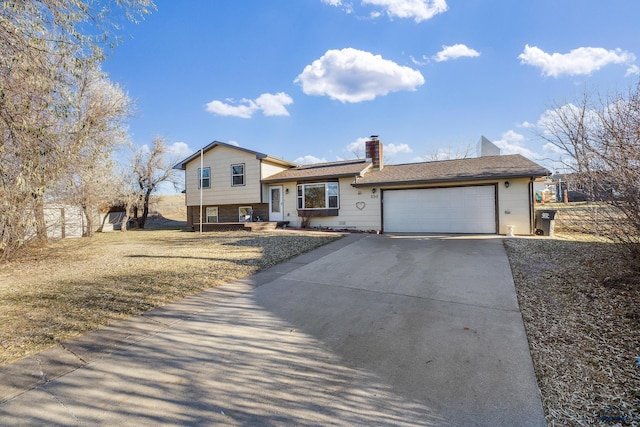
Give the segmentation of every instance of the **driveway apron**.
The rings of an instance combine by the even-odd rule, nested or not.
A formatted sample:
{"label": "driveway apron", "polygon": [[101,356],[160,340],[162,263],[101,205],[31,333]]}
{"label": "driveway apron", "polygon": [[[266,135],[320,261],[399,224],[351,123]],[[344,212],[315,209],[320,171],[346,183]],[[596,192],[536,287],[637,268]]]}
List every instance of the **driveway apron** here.
{"label": "driveway apron", "polygon": [[[500,238],[470,236],[352,235],[239,282],[231,283],[112,327],[135,329],[135,324],[146,331],[102,356],[84,357],[101,344],[101,331],[47,352],[51,355],[68,352],[72,369],[31,389],[13,393],[0,404],[0,422],[4,425],[424,425],[545,426],[544,415],[508,260]],[[13,364],[0,371],[2,381],[40,369],[48,365],[41,355]]]}

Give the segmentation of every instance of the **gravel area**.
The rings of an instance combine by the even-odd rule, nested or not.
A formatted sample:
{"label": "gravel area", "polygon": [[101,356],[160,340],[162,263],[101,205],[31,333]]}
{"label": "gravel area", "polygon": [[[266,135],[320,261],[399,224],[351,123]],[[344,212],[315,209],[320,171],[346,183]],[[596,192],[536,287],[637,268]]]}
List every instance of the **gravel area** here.
{"label": "gravel area", "polygon": [[247,276],[339,238],[340,234],[286,231],[262,232],[220,232],[203,234],[170,230],[138,230],[126,232],[99,233],[90,239],[68,239],[52,243],[48,247],[31,250],[12,262],[0,265],[0,365],[42,350],[57,343],[106,325],[114,320],[133,316],[217,285]]}
{"label": "gravel area", "polygon": [[640,354],[640,280],[637,274],[627,271],[624,262],[611,255],[611,243],[576,241],[542,238],[505,240],[538,381],[549,426],[620,425],[640,426],[640,369],[637,358]]}

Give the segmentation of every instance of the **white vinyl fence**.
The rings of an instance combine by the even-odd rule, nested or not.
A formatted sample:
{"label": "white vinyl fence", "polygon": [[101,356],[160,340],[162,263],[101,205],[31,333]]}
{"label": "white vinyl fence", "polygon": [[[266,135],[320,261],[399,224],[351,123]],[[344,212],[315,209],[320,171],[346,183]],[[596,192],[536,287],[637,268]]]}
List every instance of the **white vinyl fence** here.
{"label": "white vinyl fence", "polygon": [[73,238],[82,237],[86,228],[86,220],[81,208],[68,205],[49,205],[44,208],[46,227],[47,225],[47,236],[51,239]]}

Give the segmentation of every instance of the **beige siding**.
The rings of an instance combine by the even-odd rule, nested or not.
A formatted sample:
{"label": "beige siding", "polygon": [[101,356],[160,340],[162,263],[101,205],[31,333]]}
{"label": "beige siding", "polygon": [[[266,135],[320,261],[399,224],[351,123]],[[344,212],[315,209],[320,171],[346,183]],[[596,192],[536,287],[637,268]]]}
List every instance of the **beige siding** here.
{"label": "beige siding", "polygon": [[529,192],[529,184],[530,180],[526,178],[510,179],[508,189],[504,184],[505,181],[500,181],[498,187],[498,196],[499,204],[498,208],[499,226],[498,232],[501,234],[507,234],[508,229],[508,225],[513,225],[515,234],[528,235],[531,233],[530,219],[530,210],[531,202]]}
{"label": "beige siding", "polygon": [[[261,161],[261,177],[264,178],[274,175],[285,170],[290,168],[280,165],[276,164],[266,161]],[[277,186],[282,184],[264,184],[262,187],[262,199],[265,203],[269,203],[269,186]]]}
{"label": "beige siding", "polygon": [[285,170],[290,168],[284,166],[273,163],[266,161],[262,161],[261,168],[261,178],[266,178],[270,176],[274,175]]}
{"label": "beige siding", "polygon": [[[261,185],[260,180],[287,168],[267,161],[261,162],[252,154],[230,148],[217,146],[205,154],[204,167],[211,167],[211,189],[203,189],[203,205],[208,206],[231,205],[254,205],[262,202],[268,203],[268,185]],[[351,186],[353,177],[340,179],[340,207],[338,216],[312,218],[310,222],[312,227],[324,227],[338,229],[352,229],[366,231],[378,231],[382,228],[381,188],[377,188],[374,194],[370,188],[355,188]],[[506,234],[509,226],[513,226],[516,234],[526,235],[531,233],[529,178],[510,179],[508,189],[504,184],[506,180],[494,181],[468,181],[455,183],[456,186],[497,184],[497,229],[499,234]],[[284,210],[284,220],[289,221],[291,226],[300,226],[301,220],[297,213],[296,182],[277,184],[283,186]],[[198,188],[198,170],[201,160],[197,158],[187,165],[186,177],[187,191],[186,202],[187,206],[200,205],[200,192]],[[231,164],[245,163],[245,186],[231,186]],[[399,186],[394,188],[422,188],[452,186],[439,184],[431,186],[420,185],[412,186]]]}
{"label": "beige siding", "polygon": [[[467,181],[455,183],[455,186],[478,185],[484,185],[497,184],[498,193],[497,198],[497,211],[498,217],[497,232],[500,234],[507,234],[508,229],[508,225],[513,225],[515,234],[527,235],[531,233],[530,224],[529,178],[520,178],[518,179],[509,179],[509,187],[507,188],[504,183],[508,180],[492,181]],[[441,184],[429,186],[422,185],[395,187],[398,188],[424,188],[450,186]]]}
{"label": "beige siding", "polygon": [[[260,161],[253,154],[242,151],[220,146],[216,146],[204,154],[203,167],[211,167],[211,187],[202,189],[203,205],[246,204],[261,203],[261,189],[260,176],[261,172]],[[198,170],[201,166],[199,157],[188,163],[186,171],[186,206],[200,205],[200,192],[198,184],[199,179]],[[232,186],[231,175],[231,164],[245,164],[245,186]]]}
{"label": "beige siding", "polygon": [[[323,227],[339,229],[353,229],[365,231],[371,231],[380,230],[382,222],[381,213],[380,188],[376,188],[376,192],[372,193],[371,188],[355,188],[351,186],[353,178],[342,178],[340,182],[340,204],[339,215],[334,217],[319,217],[311,219],[311,227]],[[469,181],[456,183],[456,186],[497,184],[498,193],[497,198],[497,212],[498,220],[497,229],[499,234],[507,234],[508,226],[513,225],[515,234],[530,235],[530,219],[529,178],[509,179],[509,187],[504,186],[504,181]],[[284,195],[285,221],[290,221],[291,226],[300,226],[301,218],[297,215],[296,182],[283,183],[284,190],[289,189],[289,193]],[[414,186],[404,186],[395,188],[418,188],[441,187],[444,185],[425,186],[421,184]]]}
{"label": "beige siding", "polygon": [[[301,219],[300,219],[297,214],[296,182],[286,182],[281,184],[283,187],[284,216],[284,221],[289,221],[291,226],[299,227]],[[273,184],[276,185],[281,185],[279,184]]]}
{"label": "beige siding", "polygon": [[[339,179],[340,203],[339,216],[312,218],[310,223],[312,227],[325,227],[335,229],[351,229],[367,231],[381,230],[381,213],[379,192],[372,194],[370,189],[358,189],[351,186],[353,177]],[[300,226],[301,220],[297,213],[297,205],[296,182],[282,184],[285,190],[284,199],[284,221],[289,221],[292,226]],[[288,188],[289,193],[285,194]]]}

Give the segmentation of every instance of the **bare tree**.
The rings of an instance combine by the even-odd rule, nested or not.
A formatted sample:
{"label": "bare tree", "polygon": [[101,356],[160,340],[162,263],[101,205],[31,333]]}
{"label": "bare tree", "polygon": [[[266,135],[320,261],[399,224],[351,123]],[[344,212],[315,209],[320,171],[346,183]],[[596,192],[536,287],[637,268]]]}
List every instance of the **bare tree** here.
{"label": "bare tree", "polygon": [[[17,187],[9,191],[5,186],[4,191],[24,200],[14,200],[12,204],[20,205],[29,200],[30,209],[26,210],[32,215],[35,214],[37,235],[41,240],[46,239],[43,204],[44,192],[49,182],[55,178],[60,167],[63,155],[61,133],[64,121],[61,113],[67,108],[64,97],[64,88],[62,84],[67,75],[68,62],[65,57],[50,54],[43,44],[43,50],[25,53],[3,46],[0,55],[0,78],[2,82],[2,91],[0,95],[0,127],[2,131],[0,172],[3,176],[3,185]],[[5,212],[4,218],[9,218],[18,213]],[[13,50],[16,57],[4,55]]]}
{"label": "bare tree", "polygon": [[135,211],[138,209],[140,201],[142,200],[142,193],[137,183],[132,169],[120,171],[120,174],[115,178],[114,183],[116,190],[116,196],[112,204],[123,208],[124,212],[120,222],[120,232],[128,232],[128,224],[130,220],[134,218]]}
{"label": "bare tree", "polygon": [[365,153],[364,148],[358,147],[352,147],[351,152],[352,155],[357,159],[362,159],[365,157]]}
{"label": "bare tree", "polygon": [[462,147],[452,148],[454,147],[448,147],[444,149],[439,149],[430,154],[427,154],[424,158],[425,161],[438,161],[442,160],[465,159],[470,157],[473,153],[473,148],[471,144],[467,144],[466,146]]}
{"label": "bare tree", "polygon": [[103,58],[104,48],[110,49],[121,40],[116,33],[122,21],[127,20],[136,22],[155,10],[154,0],[107,0],[103,1],[89,0],[13,0],[9,2],[4,2],[0,12],[0,44],[13,47],[27,54],[42,50],[44,44],[54,45],[55,47],[68,46],[85,57]]}
{"label": "bare tree", "polygon": [[108,152],[100,155],[96,155],[93,159],[83,159],[92,163],[79,164],[72,175],[62,183],[60,190],[54,190],[58,200],[80,207],[86,220],[86,229],[83,236],[92,237],[96,228],[95,221],[100,207],[109,206],[117,197],[117,189],[115,185],[115,175],[114,164]]}
{"label": "bare tree", "polygon": [[169,151],[163,137],[155,137],[150,148],[146,146],[136,151],[132,163],[132,168],[133,176],[137,184],[138,191],[140,196],[140,201],[139,205],[142,209],[142,214],[137,218],[138,228],[144,228],[149,211],[149,202],[151,194],[156,191],[161,183],[168,182],[173,182],[175,177],[172,166],[176,161],[172,159],[168,159]]}
{"label": "bare tree", "polygon": [[564,165],[572,172],[570,178],[576,188],[589,195],[590,206],[581,212],[589,218],[583,231],[591,232],[595,231],[619,244],[615,247],[627,249],[637,262],[640,251],[640,82],[634,87],[626,92],[605,96],[597,96],[587,93],[577,102],[558,106],[543,118],[543,130],[539,135],[545,140],[560,148],[570,158]]}
{"label": "bare tree", "polygon": [[119,15],[113,12],[117,8],[129,19],[145,16],[153,7],[153,0],[109,0],[102,2],[91,0],[16,0],[3,3],[0,9],[0,199],[0,248],[4,258],[25,243],[30,237],[34,228],[36,237],[44,242],[47,238],[44,217],[44,204],[49,192],[69,170],[75,159],[77,143],[87,140],[81,136],[86,129],[77,122],[78,103],[73,102],[80,90],[79,79],[87,69],[95,69],[96,65],[104,56],[104,48],[111,48],[117,41],[114,33]]}
{"label": "bare tree", "polygon": [[115,198],[116,188],[114,181],[114,163],[111,157],[114,149],[128,140],[124,121],[130,116],[131,103],[128,97],[118,86],[113,84],[96,68],[85,68],[78,79],[78,86],[74,94],[75,114],[70,143],[73,161],[66,172],[60,179],[58,187],[52,192],[57,199],[81,207],[87,222],[86,236],[92,236],[94,231],[94,214],[100,205],[108,204]]}

